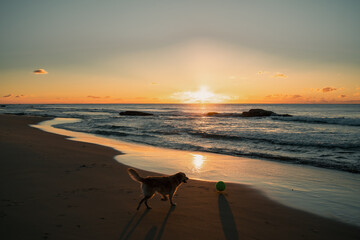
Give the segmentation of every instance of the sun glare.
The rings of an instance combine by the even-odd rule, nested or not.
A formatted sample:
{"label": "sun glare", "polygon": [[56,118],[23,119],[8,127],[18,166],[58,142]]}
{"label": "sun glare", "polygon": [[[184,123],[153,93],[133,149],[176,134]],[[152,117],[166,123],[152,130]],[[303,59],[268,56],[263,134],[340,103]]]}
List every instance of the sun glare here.
{"label": "sun glare", "polygon": [[214,98],[215,100],[215,94],[209,91],[206,87],[202,87],[201,89],[196,92],[193,92],[191,97],[192,97],[195,102],[200,102],[202,103],[207,102],[211,102]]}
{"label": "sun glare", "polygon": [[209,90],[207,86],[203,86],[197,91],[190,91],[175,93],[172,97],[179,99],[181,102],[186,103],[219,103],[223,102],[228,99],[229,99],[227,96],[216,94]]}

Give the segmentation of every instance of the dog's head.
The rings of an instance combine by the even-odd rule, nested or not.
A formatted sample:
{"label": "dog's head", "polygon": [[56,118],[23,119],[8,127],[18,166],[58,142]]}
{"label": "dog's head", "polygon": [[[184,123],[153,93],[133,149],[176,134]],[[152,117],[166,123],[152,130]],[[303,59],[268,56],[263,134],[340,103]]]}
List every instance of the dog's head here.
{"label": "dog's head", "polygon": [[185,174],[185,173],[180,172],[175,175],[176,177],[179,181],[180,183],[184,182],[182,183],[187,183],[188,178],[189,179]]}

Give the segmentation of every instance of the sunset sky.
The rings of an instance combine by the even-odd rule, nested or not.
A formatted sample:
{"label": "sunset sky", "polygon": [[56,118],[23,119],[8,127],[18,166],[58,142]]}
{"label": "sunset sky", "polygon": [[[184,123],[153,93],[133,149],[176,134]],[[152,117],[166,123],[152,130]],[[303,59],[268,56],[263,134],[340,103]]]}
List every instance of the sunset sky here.
{"label": "sunset sky", "polygon": [[360,1],[320,1],[231,1],[191,0],[174,1],[64,0],[59,1],[19,0],[17,1],[0,1],[0,103],[165,103],[217,102],[234,103],[360,103]]}

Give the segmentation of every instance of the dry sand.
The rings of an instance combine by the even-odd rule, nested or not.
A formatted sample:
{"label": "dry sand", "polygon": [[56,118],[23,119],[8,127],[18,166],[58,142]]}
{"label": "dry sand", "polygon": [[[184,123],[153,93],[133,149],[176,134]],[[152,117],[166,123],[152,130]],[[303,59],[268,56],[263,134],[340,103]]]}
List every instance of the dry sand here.
{"label": "dry sand", "polygon": [[[228,184],[225,195],[216,193],[213,182],[191,180],[181,186],[175,198],[176,207],[170,208],[169,203],[161,201],[158,195],[148,202],[154,208],[147,211],[143,205],[139,212],[135,210],[140,197],[139,184],[130,179],[126,171],[128,167],[115,161],[112,157],[120,153],[112,149],[97,145],[67,140],[62,136],[44,132],[28,126],[45,118],[4,115],[0,116],[0,239],[7,239],[328,239],[359,239],[360,228],[352,226],[284,206],[267,198],[258,191],[245,185]],[[153,173],[139,171],[143,175],[156,175]]]}

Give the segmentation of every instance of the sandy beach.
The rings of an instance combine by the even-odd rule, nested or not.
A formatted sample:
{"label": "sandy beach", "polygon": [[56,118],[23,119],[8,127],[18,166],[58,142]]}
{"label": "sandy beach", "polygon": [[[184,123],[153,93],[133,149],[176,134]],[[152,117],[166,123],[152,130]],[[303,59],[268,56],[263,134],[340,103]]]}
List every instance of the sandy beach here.
{"label": "sandy beach", "polygon": [[[360,228],[287,207],[269,199],[260,192],[246,185],[228,184],[225,194],[216,193],[213,182],[192,180],[181,186],[175,197],[176,207],[171,208],[168,202],[161,201],[158,195],[148,202],[154,209],[146,210],[144,206],[138,211],[135,210],[140,197],[139,184],[130,179],[126,171],[128,167],[115,161],[114,156],[120,153],[110,148],[97,145],[66,140],[63,136],[47,133],[29,126],[44,120],[44,118],[24,116],[0,115],[0,152],[1,156],[0,181],[0,235],[2,239],[357,239],[360,235]],[[139,170],[142,175],[155,175],[157,174]]]}

